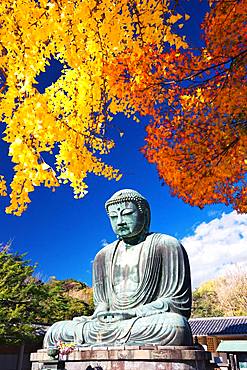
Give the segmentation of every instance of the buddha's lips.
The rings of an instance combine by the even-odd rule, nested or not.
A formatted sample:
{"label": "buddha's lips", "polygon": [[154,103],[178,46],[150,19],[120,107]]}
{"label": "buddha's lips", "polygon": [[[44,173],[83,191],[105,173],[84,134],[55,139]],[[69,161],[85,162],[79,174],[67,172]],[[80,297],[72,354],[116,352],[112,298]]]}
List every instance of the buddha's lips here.
{"label": "buddha's lips", "polygon": [[117,231],[121,231],[119,232],[123,231],[127,231],[130,229],[126,226],[121,226],[123,227],[119,227],[118,226]]}

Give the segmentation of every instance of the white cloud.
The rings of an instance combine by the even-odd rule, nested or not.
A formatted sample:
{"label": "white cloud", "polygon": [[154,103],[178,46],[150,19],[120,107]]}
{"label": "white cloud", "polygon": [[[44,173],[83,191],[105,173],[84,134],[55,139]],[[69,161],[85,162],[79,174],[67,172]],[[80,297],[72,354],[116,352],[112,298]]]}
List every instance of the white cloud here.
{"label": "white cloud", "polygon": [[231,266],[238,264],[247,267],[247,214],[239,214],[235,211],[228,214],[223,213],[220,218],[216,218],[208,223],[203,222],[195,228],[193,236],[183,237],[182,242],[188,254],[190,260],[192,281],[193,288],[197,287],[203,282],[214,278],[220,275]]}

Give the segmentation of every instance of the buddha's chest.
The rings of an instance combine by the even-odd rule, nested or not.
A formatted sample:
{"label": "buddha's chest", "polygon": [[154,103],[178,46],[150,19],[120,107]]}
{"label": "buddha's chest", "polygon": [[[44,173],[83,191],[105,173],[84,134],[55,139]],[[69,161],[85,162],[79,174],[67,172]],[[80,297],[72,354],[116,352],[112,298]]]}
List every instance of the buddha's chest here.
{"label": "buddha's chest", "polygon": [[139,270],[140,259],[141,257],[142,244],[135,246],[128,249],[121,246],[117,251],[114,258],[113,270],[113,274],[112,279],[115,293],[120,293],[126,295],[130,295],[135,292],[138,287],[140,281]]}

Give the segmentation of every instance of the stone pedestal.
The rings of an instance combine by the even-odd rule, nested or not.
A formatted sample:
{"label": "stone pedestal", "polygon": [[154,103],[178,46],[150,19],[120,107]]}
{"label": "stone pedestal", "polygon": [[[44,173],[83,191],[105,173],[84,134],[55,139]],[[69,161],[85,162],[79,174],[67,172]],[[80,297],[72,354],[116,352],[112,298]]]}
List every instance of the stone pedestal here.
{"label": "stone pedestal", "polygon": [[74,351],[65,357],[60,355],[55,359],[49,356],[46,350],[41,350],[31,354],[32,370],[119,370],[210,370],[214,368],[210,363],[210,353],[202,350],[197,350],[193,347],[144,346],[120,346],[116,347],[86,347]]}

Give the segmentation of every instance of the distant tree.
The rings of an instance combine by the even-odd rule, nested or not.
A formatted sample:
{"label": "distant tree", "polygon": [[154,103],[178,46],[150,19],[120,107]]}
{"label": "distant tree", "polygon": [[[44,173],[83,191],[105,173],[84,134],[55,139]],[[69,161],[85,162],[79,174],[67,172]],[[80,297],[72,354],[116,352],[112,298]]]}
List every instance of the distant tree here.
{"label": "distant tree", "polygon": [[61,320],[71,319],[76,316],[81,316],[83,315],[88,316],[92,314],[94,308],[92,298],[92,289],[88,288],[84,283],[77,281],[73,279],[57,280],[56,278],[52,278],[44,285],[47,291],[47,295],[46,300],[41,303],[42,307],[42,321],[50,324],[55,322]]}
{"label": "distant tree", "polygon": [[225,316],[238,316],[247,315],[247,272],[245,268],[238,266],[237,267],[229,269],[226,274],[217,280],[217,294],[219,302],[219,308],[223,311]]}
{"label": "distant tree", "polygon": [[192,311],[192,317],[214,317],[221,316],[223,315],[223,311],[219,308],[219,303],[215,285],[215,281],[209,281],[205,283],[204,283],[198,288],[193,292]]}
{"label": "distant tree", "polygon": [[35,339],[35,333],[36,329],[32,324],[37,321],[37,312],[39,312],[40,307],[40,303],[45,297],[42,287],[42,283],[38,282],[33,276],[35,266],[30,265],[28,261],[24,260],[24,256],[16,253],[10,253],[7,246],[0,249],[0,342],[5,343],[13,342],[13,343],[22,341],[28,339]]}
{"label": "distant tree", "polygon": [[202,284],[202,285],[193,292],[193,305],[192,316],[195,317],[230,316],[238,316],[247,315],[247,274],[246,269],[237,266],[234,268],[230,268],[221,276],[215,279]]}
{"label": "distant tree", "polygon": [[[23,255],[16,253],[11,253],[8,246],[2,246],[0,250],[0,343],[17,343],[25,340],[33,340],[37,339],[37,325],[46,324],[51,324],[60,320],[71,319],[75,316],[88,315],[92,314],[93,310],[92,290],[83,283],[70,279],[60,281],[53,278],[49,280],[46,284],[34,277],[35,266],[30,265],[29,261],[25,260]],[[72,292],[80,294],[74,298]]]}

